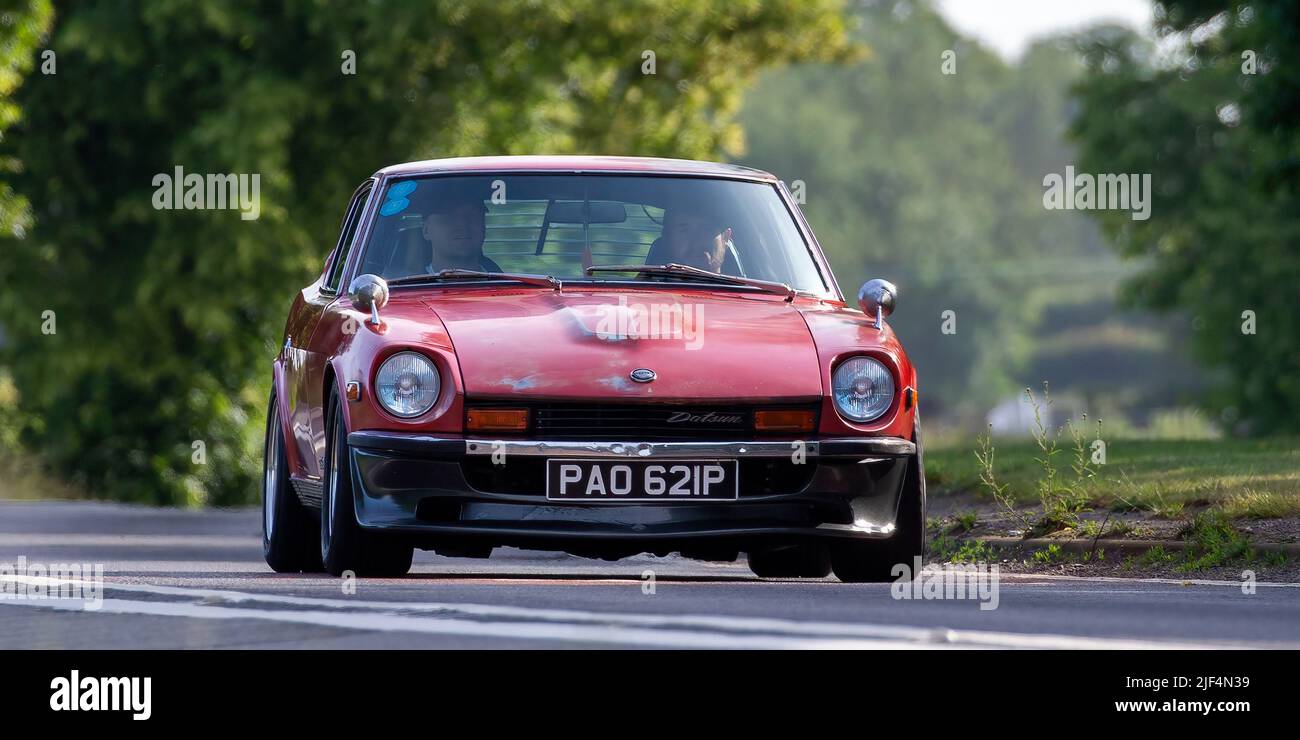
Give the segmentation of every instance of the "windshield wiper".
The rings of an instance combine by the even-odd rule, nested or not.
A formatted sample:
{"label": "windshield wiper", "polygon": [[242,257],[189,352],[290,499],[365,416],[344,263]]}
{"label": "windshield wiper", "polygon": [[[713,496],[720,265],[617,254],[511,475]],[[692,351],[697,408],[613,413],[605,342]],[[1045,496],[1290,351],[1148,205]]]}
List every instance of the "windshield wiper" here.
{"label": "windshield wiper", "polygon": [[448,280],[507,280],[542,287],[549,287],[556,291],[561,290],[563,282],[553,276],[523,273],[493,272],[463,269],[445,269],[435,273],[402,277],[387,281],[391,285],[396,285],[443,281]]}
{"label": "windshield wiper", "polygon": [[677,263],[669,263],[661,265],[600,265],[587,267],[585,271],[588,275],[597,272],[634,272],[653,275],[661,275],[697,278],[725,284],[750,286],[758,288],[767,292],[785,296],[788,302],[800,293],[785,283],[776,282],[723,274]]}

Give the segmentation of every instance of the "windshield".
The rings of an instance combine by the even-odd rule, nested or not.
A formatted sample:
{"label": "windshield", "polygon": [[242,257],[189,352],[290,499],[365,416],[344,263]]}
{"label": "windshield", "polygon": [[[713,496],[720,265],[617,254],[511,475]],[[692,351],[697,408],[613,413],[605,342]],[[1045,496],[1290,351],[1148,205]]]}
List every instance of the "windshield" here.
{"label": "windshield", "polygon": [[804,240],[773,184],[716,179],[612,175],[504,175],[496,176],[433,176],[395,180],[388,184],[365,249],[361,270],[391,280],[434,274],[447,269],[542,274],[562,279],[689,281],[682,275],[586,271],[587,267],[679,264],[727,275],[786,284],[796,289],[821,294],[827,290]]}

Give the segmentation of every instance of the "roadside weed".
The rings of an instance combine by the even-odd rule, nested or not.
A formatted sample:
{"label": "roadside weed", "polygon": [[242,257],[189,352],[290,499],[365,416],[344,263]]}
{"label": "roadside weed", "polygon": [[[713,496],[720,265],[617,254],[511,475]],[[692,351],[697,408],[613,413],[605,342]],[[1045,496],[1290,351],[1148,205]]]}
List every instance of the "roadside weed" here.
{"label": "roadside weed", "polygon": [[1181,534],[1188,545],[1183,564],[1179,566],[1179,570],[1187,571],[1203,569],[1220,565],[1243,558],[1250,560],[1253,554],[1248,541],[1245,536],[1238,532],[1220,512],[1211,510],[1198,514],[1188,526],[1184,528]]}
{"label": "roadside weed", "polygon": [[1102,533],[1102,523],[1095,520],[1086,520],[1081,522],[1075,531],[1078,536],[1091,539],[1099,538]]}
{"label": "roadside weed", "polygon": [[987,542],[972,539],[960,540],[945,534],[941,536],[931,543],[930,550],[931,558],[936,562],[967,563],[987,562],[993,560],[995,555],[993,548]]}
{"label": "roadside weed", "polygon": [[1110,537],[1123,537],[1135,533],[1134,525],[1128,521],[1123,519],[1114,519],[1110,525],[1109,530],[1105,533]]}
{"label": "roadside weed", "polygon": [[1043,421],[1044,411],[1053,405],[1048,383],[1043,381],[1043,399],[1041,403],[1030,388],[1026,388],[1025,392],[1034,413],[1033,438],[1040,454],[1036,459],[1042,471],[1036,484],[1042,512],[1033,530],[1040,535],[1076,526],[1078,522],[1078,514],[1087,510],[1088,497],[1082,492],[1094,474],[1085,447],[1082,434],[1069,419],[1065,426],[1074,442],[1075,452],[1072,467],[1075,474],[1074,480],[1067,483],[1062,477],[1055,458],[1065,451],[1058,442],[1062,427],[1050,432]]}
{"label": "roadside weed", "polygon": [[957,514],[954,521],[949,529],[950,533],[955,533],[968,532],[974,529],[978,519],[978,513],[975,511],[968,511]]}
{"label": "roadside weed", "polygon": [[[1008,485],[999,481],[996,474],[996,451],[992,438],[992,427],[977,439],[977,448],[974,453],[979,465],[979,481],[998,504],[1023,525],[1026,536],[1039,536],[1066,529],[1077,529],[1080,525],[1079,514],[1088,511],[1091,498],[1088,493],[1096,478],[1096,471],[1089,452],[1089,443],[1079,426],[1069,419],[1063,427],[1051,431],[1044,420],[1045,412],[1052,404],[1048,383],[1044,381],[1042,400],[1028,387],[1024,391],[1034,414],[1033,439],[1036,450],[1034,459],[1039,471],[1034,484],[1040,507],[1037,516],[1030,516],[1017,507]],[[1062,473],[1056,457],[1068,451],[1058,441],[1062,432],[1069,433],[1072,479]],[[1097,421],[1097,440],[1101,439],[1101,422]]]}
{"label": "roadside weed", "polygon": [[979,478],[981,483],[999,505],[1010,515],[1021,523],[1023,529],[1028,529],[1031,523],[1028,517],[1018,509],[1013,497],[1008,494],[1008,484],[998,482],[995,472],[995,461],[996,449],[992,440],[992,425],[989,426],[985,433],[977,438],[977,448],[974,454],[979,463]]}
{"label": "roadside weed", "polygon": [[1289,555],[1282,551],[1270,551],[1260,555],[1259,562],[1265,566],[1280,567],[1285,566],[1291,559]]}
{"label": "roadside weed", "polygon": [[[1157,545],[1136,558],[1135,562],[1139,565],[1147,567],[1151,567],[1168,564],[1176,560],[1177,556],[1173,553],[1166,550],[1163,546]],[[1126,559],[1126,565],[1131,561]]]}
{"label": "roadside weed", "polygon": [[1032,557],[1033,562],[1037,564],[1052,564],[1065,561],[1065,556],[1059,544],[1050,544],[1045,548],[1039,549],[1034,551]]}

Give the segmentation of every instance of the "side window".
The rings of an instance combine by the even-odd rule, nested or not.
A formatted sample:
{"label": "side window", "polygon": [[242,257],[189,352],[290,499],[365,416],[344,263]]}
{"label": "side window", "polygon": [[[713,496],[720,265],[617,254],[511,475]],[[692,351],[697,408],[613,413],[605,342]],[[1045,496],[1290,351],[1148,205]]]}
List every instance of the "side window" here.
{"label": "side window", "polygon": [[372,184],[368,182],[358,190],[354,196],[346,216],[337,246],[334,251],[335,255],[325,287],[329,292],[337,292],[344,267],[347,263],[361,217],[372,189]]}

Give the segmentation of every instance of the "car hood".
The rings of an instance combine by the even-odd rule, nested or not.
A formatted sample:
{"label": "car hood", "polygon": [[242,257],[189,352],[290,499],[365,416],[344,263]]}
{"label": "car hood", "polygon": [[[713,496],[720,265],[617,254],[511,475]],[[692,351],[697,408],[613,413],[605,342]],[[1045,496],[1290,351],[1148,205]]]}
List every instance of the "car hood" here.
{"label": "car hood", "polygon": [[[763,295],[621,290],[617,291],[577,291],[567,286],[563,293],[531,289],[514,292],[473,291],[456,294],[441,293],[422,302],[440,318],[455,348],[467,397],[606,400],[709,401],[729,400],[808,401],[822,396],[822,378],[817,351],[806,322],[795,307],[778,297]],[[657,375],[650,383],[633,382],[631,372],[644,367]]]}

